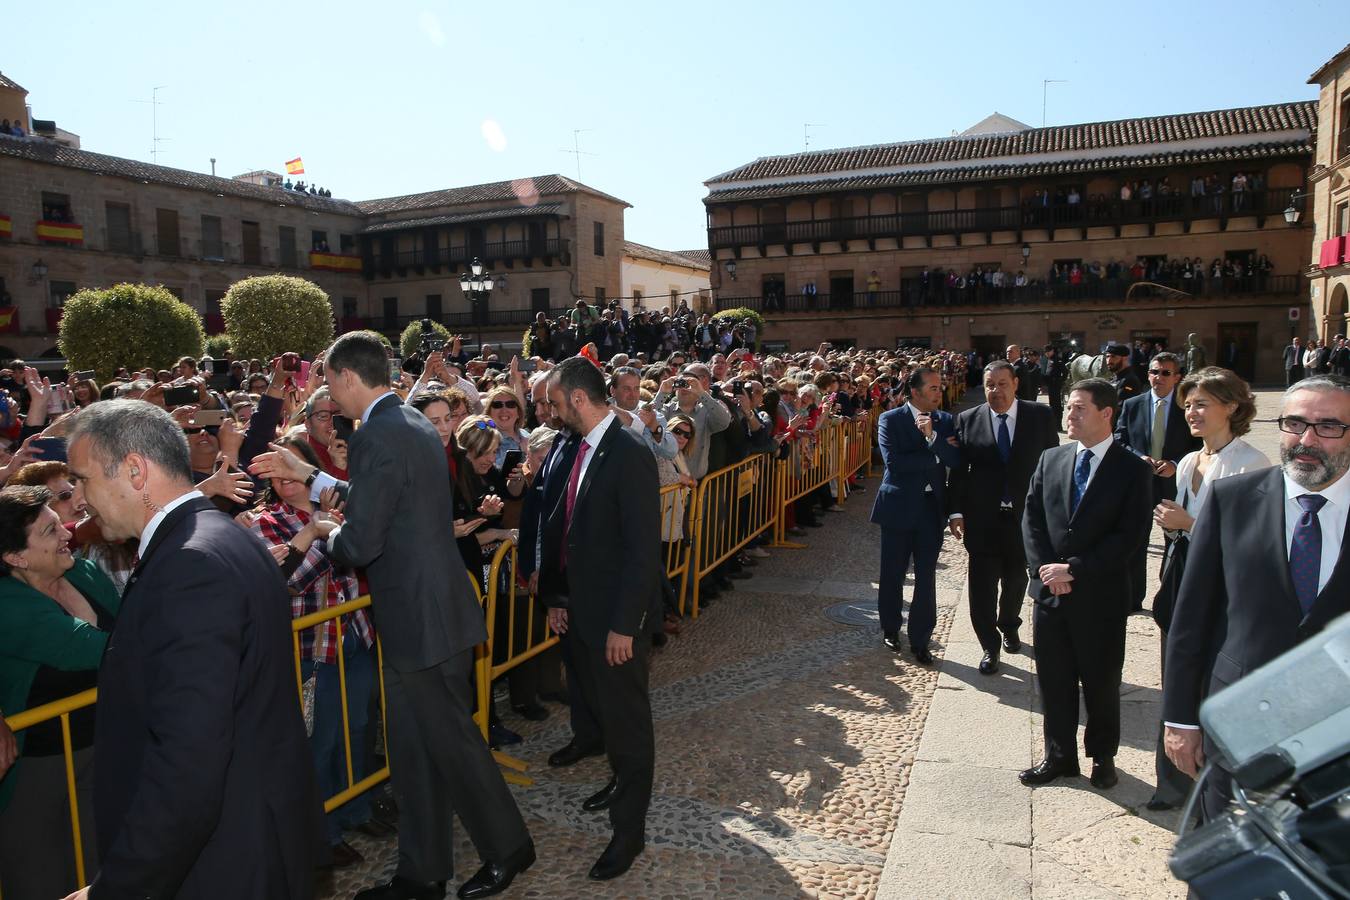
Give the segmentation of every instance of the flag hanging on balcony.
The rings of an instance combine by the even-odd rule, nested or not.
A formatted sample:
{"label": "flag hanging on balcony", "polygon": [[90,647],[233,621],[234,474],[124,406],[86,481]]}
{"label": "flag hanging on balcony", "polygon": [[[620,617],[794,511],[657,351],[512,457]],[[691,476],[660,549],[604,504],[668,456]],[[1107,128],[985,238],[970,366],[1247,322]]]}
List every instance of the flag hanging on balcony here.
{"label": "flag hanging on balcony", "polygon": [[301,174],[305,173],[303,162],[301,157],[297,157],[285,163],[286,172],[288,175]]}

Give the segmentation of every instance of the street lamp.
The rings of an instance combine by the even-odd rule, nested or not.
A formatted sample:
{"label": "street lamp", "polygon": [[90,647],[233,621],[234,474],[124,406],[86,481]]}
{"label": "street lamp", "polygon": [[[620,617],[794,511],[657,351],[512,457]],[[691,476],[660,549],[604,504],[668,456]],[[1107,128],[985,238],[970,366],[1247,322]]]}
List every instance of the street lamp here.
{"label": "street lamp", "polygon": [[469,267],[469,271],[460,277],[460,285],[463,292],[469,299],[478,339],[478,353],[482,354],[482,330],[491,293],[496,285],[496,278],[490,271],[486,271],[479,259],[475,257]]}
{"label": "street lamp", "polygon": [[1300,220],[1302,213],[1302,209],[1298,208],[1297,201],[1302,200],[1309,196],[1310,192],[1296,192],[1291,194],[1289,205],[1284,211],[1283,215],[1286,222],[1289,226],[1297,225]]}
{"label": "street lamp", "polygon": [[1032,252],[1029,244],[1024,243],[1021,248],[1021,253],[1025,266]]}

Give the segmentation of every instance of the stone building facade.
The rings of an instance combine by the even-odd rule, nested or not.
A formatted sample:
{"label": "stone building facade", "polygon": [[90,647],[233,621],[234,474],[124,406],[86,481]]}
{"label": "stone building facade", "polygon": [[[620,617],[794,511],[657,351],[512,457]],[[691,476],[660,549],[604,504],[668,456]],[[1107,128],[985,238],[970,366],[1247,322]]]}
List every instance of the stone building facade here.
{"label": "stone building facade", "polygon": [[1307,335],[1324,340],[1347,334],[1350,329],[1350,309],[1347,304],[1347,294],[1350,290],[1350,180],[1350,45],[1312,74],[1308,82],[1320,86],[1315,164],[1309,178],[1310,196],[1294,200],[1290,205],[1306,220],[1311,220],[1313,233],[1311,262],[1306,271],[1312,287],[1313,313]]}
{"label": "stone building facade", "polygon": [[[340,331],[365,326],[392,333],[427,315],[469,336],[513,339],[539,309],[556,313],[572,305],[575,297],[619,294],[626,202],[561,176],[551,175],[360,202],[322,197],[240,179],[218,177],[84,151],[39,138],[19,139],[0,136],[0,357],[53,355],[63,301],[77,290],[127,281],[162,284],[201,313],[209,333],[221,331],[220,300],[230,285],[241,278],[277,272],[309,278],[329,294]],[[486,306],[474,311],[458,280],[476,259],[500,276]]]}
{"label": "stone building facade", "polygon": [[1284,221],[1289,195],[1306,184],[1317,124],[1315,102],[1276,105],[1034,129],[1003,117],[993,132],[986,123],[955,137],[761,158],[708,180],[706,203],[715,305],[758,309],[770,321],[762,337],[771,346],[810,347],[822,339],[874,348],[909,343],[991,351],[1007,344],[1064,343],[1095,353],[1108,340],[1147,340],[1178,348],[1195,331],[1213,359],[1262,382],[1280,379],[1280,351],[1291,334],[1291,316],[1306,317],[1308,286],[1303,275],[1311,226]]}

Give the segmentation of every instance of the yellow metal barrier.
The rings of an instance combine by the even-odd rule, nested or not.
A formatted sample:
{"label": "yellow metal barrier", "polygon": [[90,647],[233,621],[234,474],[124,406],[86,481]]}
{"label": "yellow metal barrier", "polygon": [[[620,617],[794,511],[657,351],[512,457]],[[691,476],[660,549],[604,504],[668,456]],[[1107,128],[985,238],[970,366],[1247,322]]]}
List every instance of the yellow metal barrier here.
{"label": "yellow metal barrier", "polygon": [[690,592],[693,618],[698,617],[700,582],[702,578],[749,543],[751,539],[774,526],[780,515],[776,497],[777,492],[773,459],[769,454],[759,454],[706,475],[699,484],[691,517],[693,523],[692,556],[688,570],[692,585]]}
{"label": "yellow metal barrier", "polygon": [[773,546],[799,548],[806,545],[786,541],[787,506],[839,477],[840,468],[841,442],[838,432],[840,422],[830,421],[813,433],[802,433],[789,444],[790,450],[787,458],[777,461],[776,470],[775,526]]}
{"label": "yellow metal barrier", "polygon": [[678,483],[663,487],[660,492],[661,506],[661,530],[666,577],[674,584],[682,611],[687,588],[693,542],[692,535],[696,526],[693,514],[694,490]]}

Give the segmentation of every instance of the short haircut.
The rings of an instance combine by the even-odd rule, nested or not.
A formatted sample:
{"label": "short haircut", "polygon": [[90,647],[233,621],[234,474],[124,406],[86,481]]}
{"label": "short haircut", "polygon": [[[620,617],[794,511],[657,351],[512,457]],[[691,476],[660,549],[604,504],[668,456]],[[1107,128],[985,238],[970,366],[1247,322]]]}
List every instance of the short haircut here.
{"label": "short haircut", "polygon": [[1177,398],[1180,404],[1184,404],[1195,389],[1202,389],[1220,403],[1237,405],[1228,422],[1233,435],[1239,437],[1249,432],[1257,411],[1255,398],[1247,382],[1229,369],[1211,366],[1196,371],[1186,376],[1177,387]]}
{"label": "short haircut", "polygon": [[641,382],[643,372],[636,367],[624,365],[614,369],[611,376],[612,382],[622,377],[638,377]]}
{"label": "short haircut", "polygon": [[24,551],[28,545],[28,531],[52,497],[51,491],[42,486],[6,486],[0,493],[0,574],[6,575],[10,574],[10,566],[2,560],[4,554]]}
{"label": "short haircut", "polygon": [[88,438],[92,457],[100,463],[107,478],[115,476],[123,459],[132,452],[143,455],[171,477],[189,483],[193,481],[188,445],[185,434],[177,421],[165,410],[141,400],[118,399],[91,405],[80,412],[68,434],[68,443],[73,446],[81,438]]}
{"label": "short haircut", "polygon": [[1175,353],[1165,351],[1157,354],[1151,358],[1150,363],[1157,363],[1170,364],[1176,369],[1178,374],[1182,372],[1184,368],[1181,358]]}
{"label": "short haircut", "polygon": [[117,398],[125,398],[132,394],[142,394],[153,386],[153,382],[146,379],[137,379],[117,386],[116,391]]}
{"label": "short haircut", "polygon": [[1298,391],[1307,390],[1318,392],[1329,392],[1333,391],[1350,392],[1350,378],[1334,374],[1322,374],[1308,377],[1296,382],[1286,390],[1282,399],[1286,400]]}
{"label": "short haircut", "polygon": [[925,366],[918,366],[910,373],[905,382],[905,387],[908,392],[912,394],[913,392],[922,388],[926,376],[931,375],[940,375],[935,369]]}
{"label": "short haircut", "polygon": [[527,452],[532,454],[551,447],[559,431],[547,426],[540,426],[532,431],[526,445]]}
{"label": "short haircut", "polygon": [[590,402],[596,404],[606,404],[606,392],[604,376],[589,360],[581,357],[570,357],[554,368],[557,373],[557,382],[564,395],[570,397],[573,391],[582,390]]}
{"label": "short haircut", "polygon": [[986,376],[1002,371],[1006,371],[1014,381],[1019,380],[1015,369],[1011,363],[1004,359],[997,359],[986,365],[983,370],[983,374]]}
{"label": "short haircut", "polygon": [[325,369],[337,372],[352,370],[367,388],[387,387],[390,380],[389,362],[384,343],[377,334],[371,331],[354,331],[342,335],[330,347],[325,357]]}
{"label": "short haircut", "polygon": [[1093,404],[1098,410],[1111,408],[1113,422],[1119,407],[1119,396],[1116,388],[1113,383],[1102,378],[1095,377],[1082,380],[1072,385],[1071,391],[1082,391],[1088,394]]}
{"label": "short haircut", "polygon": [[10,486],[45,486],[50,479],[61,477],[69,477],[69,471],[66,463],[59,461],[40,461],[24,465],[6,484]]}

